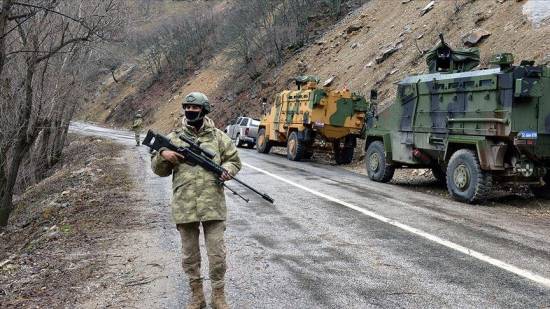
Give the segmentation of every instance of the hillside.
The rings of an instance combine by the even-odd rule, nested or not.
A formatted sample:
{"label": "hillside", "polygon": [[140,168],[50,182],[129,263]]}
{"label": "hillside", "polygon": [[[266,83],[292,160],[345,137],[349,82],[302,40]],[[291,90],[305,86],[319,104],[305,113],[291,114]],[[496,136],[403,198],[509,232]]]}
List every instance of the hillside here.
{"label": "hillside", "polygon": [[[453,1],[436,1],[432,10],[421,16],[421,11],[431,1],[372,1],[361,8],[337,25],[315,44],[285,64],[280,74],[272,75],[276,81],[274,89],[283,87],[287,79],[299,73],[296,69],[303,62],[307,67],[306,72],[324,77],[334,75],[338,77],[335,83],[338,87],[347,86],[356,91],[367,94],[373,88],[378,88],[382,104],[387,104],[394,97],[396,88],[393,84],[407,75],[427,72],[425,60],[419,51],[430,50],[438,41],[438,34],[443,33],[446,41],[456,48],[462,46],[461,38],[475,29],[483,29],[491,35],[477,45],[481,50],[481,66],[486,66],[491,55],[498,52],[513,52],[518,63],[523,59],[532,59],[539,63],[550,55],[550,28],[548,23],[533,25],[522,12],[524,4],[528,1],[457,1],[458,5]],[[376,58],[387,54],[387,58],[377,65]],[[545,17],[550,17],[550,2],[545,7],[547,11]],[[349,33],[355,27],[361,30]]]}
{"label": "hillside", "polygon": [[[89,92],[95,92],[78,116],[82,120],[128,127],[136,110],[143,109],[146,123],[165,130],[169,129],[170,113],[179,114],[181,97],[191,91],[204,91],[210,98],[217,111],[211,116],[222,124],[227,118],[238,115],[249,109],[248,104],[240,95],[249,90],[251,85],[260,84],[260,75],[281,67],[290,56],[304,49],[303,45],[315,40],[332,25],[348,13],[362,6],[367,0],[298,0],[278,1],[256,0],[252,2],[241,0],[197,1],[141,0],[152,4],[146,19],[142,7],[129,4],[129,11],[138,18],[130,17],[122,44],[106,47],[111,50],[112,57],[102,61],[109,63],[104,75],[97,78],[97,87]],[[337,9],[333,3],[340,3]]]}
{"label": "hillside", "polygon": [[[496,52],[513,52],[517,62],[530,58],[538,63],[550,60],[550,3],[536,0],[522,1],[503,0],[487,1],[460,0],[454,1],[397,0],[393,1],[372,0],[362,5],[350,0],[347,6],[350,12],[335,24],[325,21],[316,31],[309,43],[293,52],[288,52],[284,63],[263,71],[254,81],[243,73],[243,68],[231,58],[228,49],[221,49],[211,60],[203,62],[194,72],[183,78],[166,78],[153,82],[138,61],[127,63],[118,68],[117,73],[121,82],[115,84],[108,75],[93,101],[92,108],[85,113],[83,118],[99,122],[105,122],[117,126],[128,126],[134,106],[147,106],[147,123],[152,127],[166,131],[170,129],[170,113],[179,114],[181,98],[190,91],[204,91],[210,98],[216,108],[212,115],[220,127],[232,118],[244,114],[260,116],[260,97],[270,98],[275,93],[290,86],[289,79],[300,74],[313,74],[325,79],[333,75],[337,77],[334,83],[336,87],[349,87],[354,91],[366,94],[373,88],[378,89],[382,105],[390,103],[395,94],[395,83],[407,75],[426,72],[424,53],[438,43],[438,34],[443,33],[446,41],[456,48],[463,47],[462,38],[473,31],[486,34],[477,45],[481,50],[482,66],[487,66],[489,57]],[[118,108],[124,110],[123,117],[112,112]],[[432,2],[431,8],[422,14],[424,8],[429,7]]]}

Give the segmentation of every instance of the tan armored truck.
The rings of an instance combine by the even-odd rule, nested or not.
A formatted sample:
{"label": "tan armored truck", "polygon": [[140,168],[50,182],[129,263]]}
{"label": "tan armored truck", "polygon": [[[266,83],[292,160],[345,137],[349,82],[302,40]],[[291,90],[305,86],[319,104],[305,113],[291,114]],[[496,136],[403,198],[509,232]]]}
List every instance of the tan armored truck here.
{"label": "tan armored truck", "polygon": [[335,90],[330,87],[331,80],[326,81],[323,87],[318,87],[319,79],[312,76],[302,76],[294,79],[298,90],[286,90],[277,94],[269,113],[263,115],[260,123],[257,140],[257,151],[261,153],[269,153],[272,146],[282,146],[287,148],[287,158],[294,161],[311,158],[315,151],[331,147],[334,153],[337,164],[346,164],[352,161],[357,138],[362,136],[366,114],[369,109],[369,105],[363,96],[352,93],[349,89]]}

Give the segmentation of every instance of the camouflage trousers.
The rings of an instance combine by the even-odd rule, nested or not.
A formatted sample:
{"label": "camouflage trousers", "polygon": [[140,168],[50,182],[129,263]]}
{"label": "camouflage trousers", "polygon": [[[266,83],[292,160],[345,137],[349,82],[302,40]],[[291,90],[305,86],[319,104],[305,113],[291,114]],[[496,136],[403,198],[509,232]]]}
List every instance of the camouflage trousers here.
{"label": "camouflage trousers", "polygon": [[139,131],[135,131],[135,135],[136,145],[138,145],[139,147],[140,143],[140,133]]}
{"label": "camouflage trousers", "polygon": [[215,221],[210,221],[196,222],[184,224],[178,224],[177,228],[180,233],[182,242],[183,269],[187,276],[190,283],[199,282],[203,282],[200,275],[201,259],[199,240],[199,236],[200,232],[199,225],[202,224],[207,251],[208,258],[209,272],[212,288],[224,288],[224,278],[226,270],[226,251],[224,241],[225,221]]}

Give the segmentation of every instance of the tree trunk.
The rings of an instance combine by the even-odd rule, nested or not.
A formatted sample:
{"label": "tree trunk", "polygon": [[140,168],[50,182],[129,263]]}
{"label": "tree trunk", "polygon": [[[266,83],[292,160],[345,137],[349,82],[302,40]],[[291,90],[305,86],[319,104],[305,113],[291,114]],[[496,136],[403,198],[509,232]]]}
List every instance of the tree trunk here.
{"label": "tree trunk", "polygon": [[9,15],[12,3],[12,0],[2,0],[1,6],[0,17],[0,75],[1,77],[6,58],[5,35],[7,27]]}
{"label": "tree trunk", "polygon": [[13,188],[14,188],[17,178],[19,168],[24,157],[24,153],[28,151],[30,147],[26,144],[24,140],[18,139],[12,153],[12,158],[8,168],[6,183],[0,192],[0,226],[6,226],[12,209]]}
{"label": "tree trunk", "polygon": [[[7,180],[5,170],[6,170],[5,165],[6,167],[6,158],[7,160],[5,153],[0,153],[0,196],[4,196],[5,194],[4,192],[7,187]],[[9,216],[9,211],[7,207],[3,207],[0,203],[0,227],[3,226],[7,225],[7,223]]]}
{"label": "tree trunk", "polygon": [[75,103],[71,104],[67,104],[67,100],[64,100],[63,108],[62,108],[60,116],[59,121],[56,122],[54,139],[52,142],[52,149],[51,160],[52,166],[60,160],[62,156],[62,150],[63,150],[70,123],[76,110],[77,104]]}
{"label": "tree trunk", "polygon": [[20,107],[19,124],[19,130],[10,154],[11,160],[7,170],[6,184],[0,190],[0,226],[6,226],[12,209],[13,189],[15,185],[21,163],[25,155],[29,150],[32,145],[37,133],[35,130],[30,130],[30,122],[33,99],[33,90],[32,86],[36,65],[35,58],[31,57],[27,62],[27,67],[25,79],[25,98]]}
{"label": "tree trunk", "polygon": [[45,171],[49,168],[48,159],[48,148],[50,137],[52,130],[51,126],[47,126],[49,127],[44,128],[39,136],[36,141],[35,146],[31,154],[32,156],[31,163],[32,161],[32,176],[31,174],[33,184],[37,183],[42,180],[45,176]]}
{"label": "tree trunk", "polygon": [[338,17],[341,13],[341,0],[334,0],[332,1],[333,5],[333,13],[335,17]]}
{"label": "tree trunk", "polygon": [[49,145],[48,153],[48,163],[49,167],[54,166],[61,158],[65,137],[63,119],[56,119],[54,123],[54,128],[52,137],[51,141]]}

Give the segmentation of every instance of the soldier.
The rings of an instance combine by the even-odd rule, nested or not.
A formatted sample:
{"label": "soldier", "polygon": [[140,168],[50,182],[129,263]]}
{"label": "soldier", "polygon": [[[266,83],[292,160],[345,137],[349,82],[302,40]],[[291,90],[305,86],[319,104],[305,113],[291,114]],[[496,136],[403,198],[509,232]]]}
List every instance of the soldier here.
{"label": "soldier", "polygon": [[132,128],[135,134],[136,146],[140,146],[140,133],[142,129],[143,122],[142,115],[142,111],[140,108],[136,113],[134,117]]}
{"label": "soldier", "polygon": [[174,131],[178,129],[177,128],[181,126],[181,121],[180,117],[173,112],[171,112],[170,115],[170,117],[172,121],[172,128]]}
{"label": "soldier", "polygon": [[188,278],[192,292],[192,296],[187,308],[194,309],[204,308],[206,305],[200,273],[201,257],[199,243],[200,224],[203,228],[209,263],[209,272],[212,288],[212,307],[219,309],[229,308],[226,302],[224,290],[224,277],[226,269],[224,237],[226,214],[225,199],[222,182],[229,180],[239,172],[241,164],[236,147],[224,133],[216,128],[212,120],[204,116],[212,110],[208,99],[203,93],[193,92],[186,96],[182,104],[184,115],[183,125],[168,135],[173,144],[181,146],[187,145],[177,136],[183,135],[197,142],[202,148],[207,149],[216,154],[214,161],[222,166],[226,171],[219,179],[213,174],[198,166],[184,165],[185,158],[174,151],[161,149],[152,159],[153,172],[162,177],[173,175],[172,182],[173,189],[172,208],[172,214],[182,241],[183,268]]}

